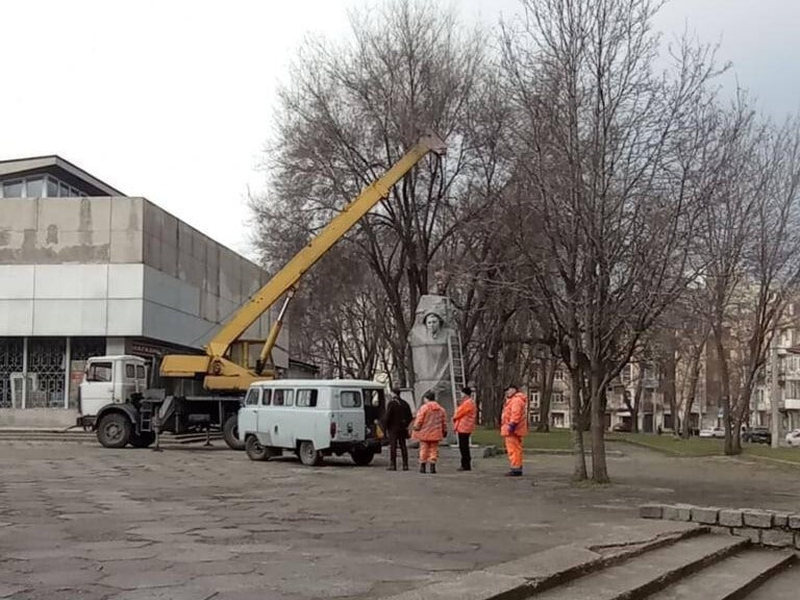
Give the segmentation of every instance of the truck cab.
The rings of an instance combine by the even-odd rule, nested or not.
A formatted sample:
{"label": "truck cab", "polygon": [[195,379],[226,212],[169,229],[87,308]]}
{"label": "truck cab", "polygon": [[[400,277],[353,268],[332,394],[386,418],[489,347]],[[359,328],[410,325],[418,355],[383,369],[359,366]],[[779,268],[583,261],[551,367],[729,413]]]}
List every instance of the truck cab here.
{"label": "truck cab", "polygon": [[92,428],[101,409],[112,404],[122,404],[130,401],[134,394],[142,394],[147,387],[147,364],[145,360],[137,356],[120,355],[88,358],[83,380],[79,387],[79,424],[87,428]]}
{"label": "truck cab", "polygon": [[229,447],[242,450],[236,434],[236,415],[242,399],[236,395],[214,396],[166,396],[166,389],[148,389],[148,362],[140,357],[125,355],[92,357],[88,359],[83,380],[79,387],[79,415],[77,424],[87,430],[94,430],[101,445],[110,448],[121,448],[127,445],[140,448],[150,446],[156,440],[156,431],[192,435],[220,431]]}

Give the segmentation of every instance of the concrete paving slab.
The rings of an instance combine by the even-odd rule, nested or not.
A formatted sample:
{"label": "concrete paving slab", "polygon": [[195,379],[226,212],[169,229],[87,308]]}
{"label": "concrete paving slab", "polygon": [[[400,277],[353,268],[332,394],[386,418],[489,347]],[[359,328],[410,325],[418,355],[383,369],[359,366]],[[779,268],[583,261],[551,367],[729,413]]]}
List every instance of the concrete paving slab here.
{"label": "concrete paving slab", "polygon": [[510,600],[514,598],[524,598],[533,591],[527,579],[483,571],[479,571],[464,575],[448,581],[405,592],[397,595],[387,597],[386,600],[491,600],[495,598],[501,598]]}
{"label": "concrete paving slab", "polygon": [[[575,486],[570,483],[571,457],[547,456],[526,459],[526,473],[536,480],[509,481],[501,475],[508,468],[503,459],[477,459],[475,472],[456,474],[457,455],[443,456],[440,478],[423,477],[416,473],[387,474],[380,456],[372,468],[358,469],[344,464],[306,470],[292,459],[256,465],[236,451],[185,447],[160,453],[102,449],[93,445],[15,444],[0,441],[0,522],[11,524],[0,527],[0,581],[16,581],[30,573],[100,567],[102,577],[174,571],[179,577],[261,575],[274,582],[263,591],[281,598],[319,598],[343,592],[358,600],[417,589],[561,545],[612,535],[619,544],[630,540],[638,504],[651,503],[762,506],[776,510],[796,510],[800,481],[767,464],[749,465],[736,461],[678,460],[631,447],[623,458],[609,458],[613,486]],[[175,586],[126,591],[89,584],[76,586],[70,598],[105,598],[111,594],[181,600],[183,589]],[[61,592],[43,584],[18,596],[22,600],[54,600]],[[190,530],[243,530],[245,538],[189,535]],[[207,597],[215,590],[194,587],[190,598]],[[320,579],[319,588],[307,584],[309,569]],[[154,536],[164,527],[180,529],[151,539],[134,533]],[[8,555],[36,551],[43,552],[16,560]],[[225,592],[245,599],[250,588]],[[77,547],[80,557],[59,551]],[[594,551],[603,554],[617,550],[599,546]],[[258,552],[246,551],[250,545],[264,545]]]}

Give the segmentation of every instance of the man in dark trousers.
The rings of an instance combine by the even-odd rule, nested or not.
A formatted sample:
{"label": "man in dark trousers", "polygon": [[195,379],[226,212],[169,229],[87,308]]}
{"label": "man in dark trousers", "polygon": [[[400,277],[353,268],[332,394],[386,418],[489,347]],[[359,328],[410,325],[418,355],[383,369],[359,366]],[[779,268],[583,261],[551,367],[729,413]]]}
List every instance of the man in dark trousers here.
{"label": "man in dark trousers", "polygon": [[408,470],[408,459],[407,440],[409,433],[408,429],[413,419],[412,413],[408,403],[403,400],[399,394],[399,390],[395,389],[392,392],[392,398],[387,405],[384,420],[384,428],[387,433],[389,439],[390,459],[390,465],[387,470],[397,470],[397,447],[400,446],[400,448],[404,471]]}
{"label": "man in dark trousers", "polygon": [[474,401],[472,397],[472,390],[468,387],[462,387],[462,397],[457,409],[453,417],[454,430],[458,435],[458,439],[461,458],[461,467],[457,470],[462,471],[471,471],[470,437],[475,428],[477,413],[477,409]]}

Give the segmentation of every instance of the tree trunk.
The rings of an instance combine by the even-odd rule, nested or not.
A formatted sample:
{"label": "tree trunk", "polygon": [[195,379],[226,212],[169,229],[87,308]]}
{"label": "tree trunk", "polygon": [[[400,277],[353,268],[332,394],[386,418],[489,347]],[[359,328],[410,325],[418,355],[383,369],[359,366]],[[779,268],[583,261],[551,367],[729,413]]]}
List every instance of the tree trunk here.
{"label": "tree trunk", "polygon": [[690,428],[691,412],[696,395],[700,373],[700,360],[702,353],[702,349],[705,345],[700,345],[693,353],[691,360],[689,387],[682,423],[681,437],[687,440],[690,436]]}
{"label": "tree trunk", "polygon": [[632,425],[631,431],[634,433],[639,433],[639,414],[643,392],[643,387],[644,381],[643,372],[640,367],[635,389],[633,403],[631,411]]}
{"label": "tree trunk", "polygon": [[715,327],[714,336],[717,357],[719,365],[721,397],[720,398],[723,411],[723,418],[725,434],[724,447],[724,454],[731,455],[737,454],[733,442],[731,422],[730,383],[729,367],[722,338],[721,328]]}
{"label": "tree trunk", "polygon": [[597,483],[610,483],[607,468],[604,439],[605,433],[605,414],[604,389],[601,389],[601,379],[598,373],[593,369],[590,382],[591,396],[591,428],[592,450],[592,480]]}
{"label": "tree trunk", "polygon": [[674,347],[674,337],[670,337],[670,343],[668,346],[669,353],[666,362],[666,371],[663,383],[663,387],[666,403],[670,408],[670,412],[672,421],[672,429],[673,433],[677,434],[679,427],[679,418],[677,406],[676,391],[676,363]]}
{"label": "tree trunk", "polygon": [[539,422],[537,426],[537,431],[544,433],[549,432],[550,410],[554,378],[556,367],[556,360],[552,358],[546,358],[541,361],[542,367],[541,371],[542,385],[540,396],[539,413]]}
{"label": "tree trunk", "polygon": [[577,366],[577,353],[574,346],[571,351],[571,358],[570,373],[571,377],[570,402],[572,433],[572,443],[574,464],[573,471],[573,480],[578,481],[586,480],[588,477],[583,439],[583,421],[581,401],[582,378],[583,378],[581,371]]}

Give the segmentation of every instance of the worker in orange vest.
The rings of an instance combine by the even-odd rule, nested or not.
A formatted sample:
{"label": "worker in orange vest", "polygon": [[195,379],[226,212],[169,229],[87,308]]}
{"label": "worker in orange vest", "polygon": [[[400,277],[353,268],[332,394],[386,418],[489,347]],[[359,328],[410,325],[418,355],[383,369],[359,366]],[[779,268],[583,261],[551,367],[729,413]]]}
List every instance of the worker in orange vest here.
{"label": "worker in orange vest", "polygon": [[507,386],[505,393],[506,398],[501,417],[501,434],[505,439],[505,445],[510,464],[510,469],[506,476],[518,477],[522,475],[523,469],[523,449],[522,440],[528,432],[527,415],[527,398],[514,384]]}
{"label": "worker in orange vest", "polygon": [[413,437],[419,441],[420,473],[426,473],[427,462],[431,465],[430,472],[436,474],[436,464],[438,460],[439,444],[447,433],[446,414],[443,408],[436,402],[434,391],[427,391],[423,396],[423,404],[417,413],[413,428],[414,432]]}
{"label": "worker in orange vest", "polygon": [[471,434],[474,430],[477,416],[477,409],[474,401],[472,398],[472,390],[468,387],[462,387],[462,397],[457,409],[453,417],[454,430],[458,436],[458,440],[461,457],[461,467],[457,470],[462,471],[471,471],[470,438]]}

